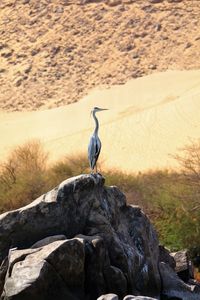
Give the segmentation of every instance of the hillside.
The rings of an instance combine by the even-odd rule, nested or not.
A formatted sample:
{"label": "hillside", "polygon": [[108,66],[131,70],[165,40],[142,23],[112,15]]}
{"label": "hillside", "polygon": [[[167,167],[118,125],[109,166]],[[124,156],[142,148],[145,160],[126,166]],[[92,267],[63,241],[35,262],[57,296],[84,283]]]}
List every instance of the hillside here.
{"label": "hillside", "polygon": [[1,88],[0,99],[0,109],[7,111],[35,110],[54,107],[78,101],[92,88],[101,85],[122,84],[133,78],[168,69],[195,69],[200,68],[200,0],[191,1],[185,0],[147,0],[142,1],[122,0],[92,1],[82,0],[56,0],[52,1],[46,0],[0,0],[0,84]]}

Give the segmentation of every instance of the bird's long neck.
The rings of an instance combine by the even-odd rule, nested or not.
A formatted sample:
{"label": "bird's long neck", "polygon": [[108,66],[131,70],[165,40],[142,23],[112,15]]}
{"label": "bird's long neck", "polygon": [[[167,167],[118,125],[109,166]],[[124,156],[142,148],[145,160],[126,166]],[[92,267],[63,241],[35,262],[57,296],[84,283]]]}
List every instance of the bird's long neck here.
{"label": "bird's long neck", "polygon": [[97,112],[93,111],[93,116],[96,126],[95,125],[94,135],[98,135],[99,123],[97,118],[95,114]]}

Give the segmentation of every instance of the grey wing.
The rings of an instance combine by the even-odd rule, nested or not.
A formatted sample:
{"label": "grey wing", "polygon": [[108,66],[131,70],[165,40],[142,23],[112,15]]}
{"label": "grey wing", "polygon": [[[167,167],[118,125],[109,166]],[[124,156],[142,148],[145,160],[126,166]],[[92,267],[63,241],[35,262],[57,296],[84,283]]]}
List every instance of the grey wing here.
{"label": "grey wing", "polygon": [[94,169],[97,160],[101,149],[101,143],[99,139],[94,136],[92,136],[89,143],[88,150],[88,157],[90,165],[91,168]]}
{"label": "grey wing", "polygon": [[97,154],[97,159],[98,159],[101,149],[101,142],[99,138],[97,138],[97,142],[96,149],[97,153],[96,156]]}

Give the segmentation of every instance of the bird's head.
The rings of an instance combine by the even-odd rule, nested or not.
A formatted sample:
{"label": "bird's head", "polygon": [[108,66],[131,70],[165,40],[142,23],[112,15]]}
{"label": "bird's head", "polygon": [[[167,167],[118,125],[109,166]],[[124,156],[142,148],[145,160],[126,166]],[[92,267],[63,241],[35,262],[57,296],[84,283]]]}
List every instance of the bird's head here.
{"label": "bird's head", "polygon": [[107,109],[96,107],[94,107],[91,112],[92,113],[94,113],[105,110],[109,110]]}

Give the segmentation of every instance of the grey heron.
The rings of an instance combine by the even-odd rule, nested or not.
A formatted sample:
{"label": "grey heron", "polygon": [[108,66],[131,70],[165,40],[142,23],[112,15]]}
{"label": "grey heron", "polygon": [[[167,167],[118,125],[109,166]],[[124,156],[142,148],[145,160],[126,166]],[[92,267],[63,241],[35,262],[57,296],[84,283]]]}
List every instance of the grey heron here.
{"label": "grey heron", "polygon": [[91,113],[94,119],[95,123],[95,129],[92,136],[91,135],[90,141],[88,147],[88,156],[90,167],[93,174],[95,166],[96,168],[96,174],[97,172],[97,161],[100,153],[101,147],[101,142],[98,136],[99,124],[98,120],[96,116],[96,113],[100,111],[106,110],[108,109],[97,108],[99,107],[94,107]]}

